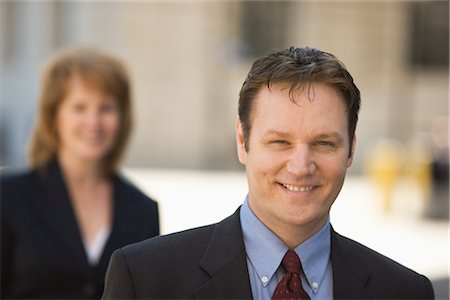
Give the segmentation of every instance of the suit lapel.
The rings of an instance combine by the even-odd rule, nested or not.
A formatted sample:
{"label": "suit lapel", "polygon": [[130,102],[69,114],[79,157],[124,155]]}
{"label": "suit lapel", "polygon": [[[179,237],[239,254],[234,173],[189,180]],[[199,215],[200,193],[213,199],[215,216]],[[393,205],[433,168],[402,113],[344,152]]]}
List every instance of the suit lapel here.
{"label": "suit lapel", "polygon": [[211,298],[234,299],[251,299],[252,297],[245,252],[239,216],[240,208],[234,214],[216,225],[211,237],[210,241],[203,256],[200,261],[200,267],[208,273],[212,278],[194,292],[197,299]]}
{"label": "suit lapel", "polygon": [[[200,267],[204,269],[211,277],[206,283],[196,290],[195,295],[197,299],[213,298],[234,299],[238,298],[243,299],[248,299],[252,298],[250,283],[247,267],[245,251],[239,217],[239,208],[234,214],[217,225],[212,235],[207,248],[200,262]],[[331,227],[331,259],[333,271],[333,279],[334,299],[374,299],[375,297],[367,286],[371,278],[372,270],[349,244],[346,239],[338,234]]]}
{"label": "suit lapel", "polygon": [[76,265],[88,265],[77,222],[75,217],[70,198],[62,177],[61,171],[57,163],[55,162],[50,165],[45,174],[41,174],[35,173],[31,183],[32,185],[31,194],[26,198],[30,199],[31,204],[42,222],[44,228],[47,228],[49,233],[53,235],[54,239],[68,255],[68,259],[76,261]]}
{"label": "suit lapel", "polygon": [[334,299],[373,299],[375,297],[367,287],[372,273],[369,267],[353,249],[348,245],[348,241],[331,229],[331,258],[333,273],[333,279]]}

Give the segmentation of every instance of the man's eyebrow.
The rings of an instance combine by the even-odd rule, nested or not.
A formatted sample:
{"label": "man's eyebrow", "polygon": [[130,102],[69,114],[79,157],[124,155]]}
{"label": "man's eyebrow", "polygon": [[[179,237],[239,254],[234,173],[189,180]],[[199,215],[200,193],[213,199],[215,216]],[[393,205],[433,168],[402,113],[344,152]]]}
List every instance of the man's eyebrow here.
{"label": "man's eyebrow", "polygon": [[344,141],[342,135],[336,132],[329,132],[331,133],[326,133],[320,134],[316,136],[315,135],[315,139],[325,139],[332,138],[336,139],[340,142]]}
{"label": "man's eyebrow", "polygon": [[[342,143],[344,140],[341,134],[340,134],[336,132],[331,132],[327,133],[322,133],[312,137],[314,140],[323,139],[335,139],[337,143]],[[284,132],[272,129],[269,129],[263,133],[263,136],[274,136],[282,138],[288,138],[292,135],[288,132]]]}
{"label": "man's eyebrow", "polygon": [[282,132],[272,129],[268,129],[270,130],[265,131],[263,135],[265,136],[270,135],[275,135],[283,137],[287,137],[291,135],[290,134],[286,132]]}

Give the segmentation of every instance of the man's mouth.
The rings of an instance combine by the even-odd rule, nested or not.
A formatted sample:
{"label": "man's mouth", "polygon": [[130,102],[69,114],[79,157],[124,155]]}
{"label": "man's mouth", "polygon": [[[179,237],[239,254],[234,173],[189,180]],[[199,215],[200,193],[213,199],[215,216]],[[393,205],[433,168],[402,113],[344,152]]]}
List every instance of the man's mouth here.
{"label": "man's mouth", "polygon": [[306,192],[310,191],[316,187],[316,186],[311,185],[303,186],[299,186],[288,184],[281,184],[283,187],[290,191],[297,192]]}

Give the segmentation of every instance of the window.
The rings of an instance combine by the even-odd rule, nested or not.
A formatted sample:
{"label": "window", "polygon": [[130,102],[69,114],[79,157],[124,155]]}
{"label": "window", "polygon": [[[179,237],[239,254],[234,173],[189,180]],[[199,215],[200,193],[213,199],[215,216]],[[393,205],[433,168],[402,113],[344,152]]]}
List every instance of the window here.
{"label": "window", "polygon": [[411,25],[410,60],[411,64],[414,68],[441,69],[448,69],[449,61],[449,2],[445,1],[431,1],[429,2],[416,2],[410,3],[411,15]]}
{"label": "window", "polygon": [[287,38],[289,22],[289,12],[293,2],[283,1],[243,1],[241,4],[241,38],[245,48],[245,55],[251,58],[259,56],[273,49],[279,49],[287,47]]}

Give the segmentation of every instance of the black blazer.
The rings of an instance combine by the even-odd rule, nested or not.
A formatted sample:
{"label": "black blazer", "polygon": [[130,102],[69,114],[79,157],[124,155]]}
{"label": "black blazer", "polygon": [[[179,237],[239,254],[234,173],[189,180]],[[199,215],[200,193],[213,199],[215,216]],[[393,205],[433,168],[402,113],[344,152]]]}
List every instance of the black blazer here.
{"label": "black blazer", "polygon": [[[233,215],[219,223],[170,235],[154,238],[119,249],[113,254],[107,273],[103,299],[216,299],[248,299],[252,297],[238,209]],[[369,249],[364,246],[342,236],[332,230],[331,259],[333,269],[334,299],[434,299],[431,283],[428,279]]]}
{"label": "black blazer", "polygon": [[67,189],[63,181],[61,171],[57,163],[53,162],[46,171],[45,175],[33,171],[16,175],[2,175],[0,179],[1,198],[1,298],[60,298],[82,299],[87,298],[100,298],[103,290],[104,277],[111,254],[115,249],[159,234],[159,224],[157,203],[150,199],[128,182],[116,175],[113,179],[113,191],[114,205],[113,222],[110,235],[98,264],[94,266],[89,265]]}

